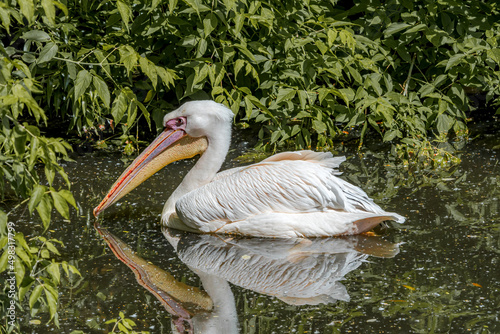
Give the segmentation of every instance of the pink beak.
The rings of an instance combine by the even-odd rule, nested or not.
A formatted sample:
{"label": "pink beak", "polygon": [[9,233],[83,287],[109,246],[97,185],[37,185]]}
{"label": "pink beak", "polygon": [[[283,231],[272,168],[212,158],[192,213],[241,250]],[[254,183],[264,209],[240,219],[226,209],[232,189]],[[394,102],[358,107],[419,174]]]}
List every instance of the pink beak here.
{"label": "pink beak", "polygon": [[131,191],[151,176],[171,162],[192,157],[205,151],[208,145],[208,140],[204,137],[194,138],[187,135],[185,131],[181,129],[166,129],[143,151],[121,175],[98,206],[93,211],[94,216],[97,217],[99,213]]}

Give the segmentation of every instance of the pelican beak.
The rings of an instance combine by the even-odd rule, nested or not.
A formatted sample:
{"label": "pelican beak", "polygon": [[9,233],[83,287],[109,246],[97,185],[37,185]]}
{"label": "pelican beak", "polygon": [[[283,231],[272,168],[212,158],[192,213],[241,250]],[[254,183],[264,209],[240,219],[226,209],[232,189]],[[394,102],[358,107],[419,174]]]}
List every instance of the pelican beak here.
{"label": "pelican beak", "polygon": [[131,191],[159,170],[171,163],[179,160],[193,157],[204,152],[208,145],[207,137],[202,137],[194,138],[187,135],[185,131],[181,129],[166,129],[143,151],[121,175],[101,202],[93,211],[94,216],[97,217],[99,213]]}

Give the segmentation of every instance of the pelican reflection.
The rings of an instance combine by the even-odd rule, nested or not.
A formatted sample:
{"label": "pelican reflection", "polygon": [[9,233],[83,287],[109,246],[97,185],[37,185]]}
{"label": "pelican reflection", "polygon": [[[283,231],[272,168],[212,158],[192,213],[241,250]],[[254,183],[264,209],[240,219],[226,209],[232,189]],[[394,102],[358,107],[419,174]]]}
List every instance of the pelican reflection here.
{"label": "pelican reflection", "polygon": [[163,232],[168,241],[174,248],[180,260],[199,276],[203,285],[203,290],[179,282],[164,269],[158,267],[140,258],[124,243],[109,232],[96,226],[98,230],[118,258],[133,270],[139,283],[158,298],[172,317],[172,329],[174,333],[238,333],[237,311],[234,297],[229,283],[263,294],[275,297],[290,305],[313,305],[321,303],[333,303],[338,300],[349,301],[349,295],[346,288],[341,282],[347,274],[362,265],[369,256],[384,257],[393,257],[399,253],[398,245],[385,241],[380,238],[361,235],[338,238],[301,239],[235,238],[220,235],[194,234],[166,228]]}

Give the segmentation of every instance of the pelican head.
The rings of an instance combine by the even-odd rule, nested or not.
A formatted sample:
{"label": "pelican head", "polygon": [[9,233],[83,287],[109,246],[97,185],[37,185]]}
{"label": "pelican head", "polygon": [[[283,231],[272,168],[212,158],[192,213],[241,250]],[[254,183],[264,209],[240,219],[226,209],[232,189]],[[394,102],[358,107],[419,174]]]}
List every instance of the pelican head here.
{"label": "pelican head", "polygon": [[232,120],[234,115],[232,111],[221,104],[209,100],[205,101],[195,101],[187,102],[177,109],[165,115],[163,120],[164,130],[132,163],[121,175],[98,206],[94,209],[93,214],[97,217],[99,213],[121,198],[158,171],[172,162],[193,157],[197,155],[201,155],[210,148],[219,154],[211,155],[213,169],[216,171],[204,176],[205,180],[198,180],[204,183],[209,182],[221,166],[229,147]]}

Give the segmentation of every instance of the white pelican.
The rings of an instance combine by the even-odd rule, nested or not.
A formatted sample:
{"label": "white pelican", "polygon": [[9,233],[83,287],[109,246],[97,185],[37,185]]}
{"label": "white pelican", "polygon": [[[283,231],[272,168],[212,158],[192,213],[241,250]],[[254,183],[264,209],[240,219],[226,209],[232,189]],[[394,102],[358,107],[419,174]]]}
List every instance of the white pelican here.
{"label": "white pelican", "polygon": [[233,112],[221,104],[211,101],[190,101],[166,115],[163,121],[165,129],[132,163],[117,180],[103,200],[94,210],[95,216],[169,163],[201,154],[199,159],[167,201],[162,212],[162,225],[177,229],[200,233],[228,233],[264,237],[322,237],[340,235],[358,234],[369,230],[383,221],[390,220],[402,223],[405,219],[398,214],[384,211],[370,199],[364,191],[335,176],[340,173],[335,170],[346,157],[334,157],[328,152],[299,151],[279,153],[253,165],[235,168],[218,173],[229,149]]}

